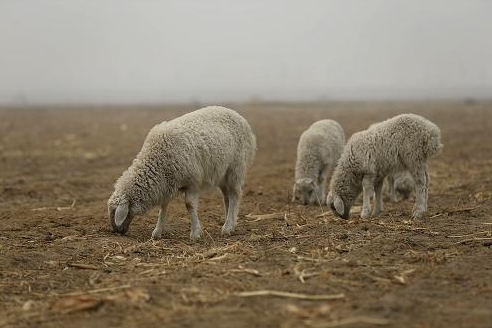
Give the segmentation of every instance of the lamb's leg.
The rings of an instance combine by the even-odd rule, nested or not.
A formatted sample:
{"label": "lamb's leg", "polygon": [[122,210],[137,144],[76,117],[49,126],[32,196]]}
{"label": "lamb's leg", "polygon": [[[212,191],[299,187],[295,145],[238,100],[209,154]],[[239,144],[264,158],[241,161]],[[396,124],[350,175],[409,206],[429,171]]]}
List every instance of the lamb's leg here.
{"label": "lamb's leg", "polygon": [[413,210],[413,215],[412,213],[413,218],[418,218],[422,217],[426,210],[426,193],[427,195],[426,186],[426,172],[425,168],[421,168],[412,171],[412,175],[414,179],[415,183],[415,190],[416,198]]}
{"label": "lamb's leg", "polygon": [[361,214],[361,218],[364,219],[369,218],[371,214],[371,204],[370,206],[371,199],[374,195],[374,177],[370,175],[365,175],[362,182],[363,190],[363,202]]}
{"label": "lamb's leg", "polygon": [[191,229],[190,238],[193,240],[200,238],[202,230],[197,213],[199,195],[199,191],[186,190],[185,195],[185,201],[186,207],[189,213],[191,221]]}
{"label": "lamb's leg", "polygon": [[374,199],[375,206],[372,215],[374,217],[378,216],[382,211],[383,209],[382,194],[382,190],[384,179],[376,182],[374,187],[375,191],[375,201]]}
{"label": "lamb's leg", "polygon": [[162,235],[163,230],[166,219],[166,214],[168,205],[170,201],[170,199],[166,199],[161,203],[161,207],[160,209],[158,219],[155,228],[152,233],[152,238],[155,239],[160,239]]}
{"label": "lamb's leg", "polygon": [[319,192],[317,198],[318,196],[317,202],[318,200],[319,205],[325,205],[326,203],[326,180],[322,181],[324,182],[321,182],[318,188],[319,188]]}
{"label": "lamb's leg", "polygon": [[234,230],[236,226],[237,222],[237,218],[239,206],[239,203],[241,195],[241,189],[240,185],[228,189],[228,202],[227,215],[226,220],[222,228],[222,235],[231,235]]}
{"label": "lamb's leg", "polygon": [[321,173],[318,179],[318,195],[317,193],[318,201],[319,205],[325,205],[326,203],[326,191],[327,179],[330,169],[328,165]]}
{"label": "lamb's leg", "polygon": [[227,217],[228,210],[229,204],[229,196],[228,191],[226,186],[220,186],[220,189],[222,193],[223,197],[225,213],[226,219]]}
{"label": "lamb's leg", "polygon": [[425,185],[425,207],[427,210],[428,206],[428,193],[429,185],[430,181],[429,180],[428,168],[426,165],[425,170],[425,176],[426,180]]}
{"label": "lamb's leg", "polygon": [[397,196],[395,186],[394,174],[389,174],[387,177],[389,190],[390,194],[390,200],[393,202],[397,202]]}

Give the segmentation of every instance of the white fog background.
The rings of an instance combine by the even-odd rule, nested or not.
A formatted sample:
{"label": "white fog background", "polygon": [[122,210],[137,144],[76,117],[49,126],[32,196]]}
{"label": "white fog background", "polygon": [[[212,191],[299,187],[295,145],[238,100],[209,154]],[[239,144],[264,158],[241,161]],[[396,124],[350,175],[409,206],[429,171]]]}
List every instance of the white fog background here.
{"label": "white fog background", "polygon": [[211,0],[141,1],[109,0],[59,1],[37,0],[0,0],[0,104],[72,103],[145,103],[242,101],[247,100],[321,100],[492,99],[492,0],[341,0],[337,1],[291,0]]}

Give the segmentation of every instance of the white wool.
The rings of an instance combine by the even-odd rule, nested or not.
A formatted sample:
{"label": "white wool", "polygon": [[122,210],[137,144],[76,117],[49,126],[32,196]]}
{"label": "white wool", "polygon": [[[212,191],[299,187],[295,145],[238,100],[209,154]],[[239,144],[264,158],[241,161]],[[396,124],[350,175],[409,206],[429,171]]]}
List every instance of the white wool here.
{"label": "white wool", "polygon": [[[366,130],[354,134],[347,143],[330,182],[330,192],[327,198],[327,203],[336,214],[344,218],[348,218],[350,209],[360,192],[364,190],[363,206],[361,214],[362,218],[378,215],[382,209],[381,191],[384,178],[390,174],[407,170],[415,181],[416,201],[413,217],[421,217],[427,208],[427,197],[429,181],[427,162],[430,157],[438,155],[443,147],[440,141],[440,130],[435,124],[420,116],[412,114],[402,114],[377,124]],[[371,211],[369,200],[375,194],[376,203],[374,212]]]}
{"label": "white wool", "polygon": [[326,181],[330,176],[342,152],[345,141],[344,132],[340,124],[332,120],[326,119],[315,122],[305,131],[301,135],[297,149],[297,157],[295,171],[295,180],[293,190],[293,200],[298,200],[303,204],[324,204],[326,199]]}
{"label": "white wool", "polygon": [[233,110],[217,106],[209,106],[184,115],[173,120],[156,125],[150,130],[139,153],[131,165],[116,182],[114,191],[108,201],[108,209],[111,223],[114,230],[122,233],[126,232],[133,217],[144,213],[154,206],[161,206],[161,211],[156,228],[153,234],[154,238],[159,238],[162,232],[167,206],[171,198],[181,191],[185,193],[185,200],[192,219],[192,238],[199,238],[201,229],[196,212],[200,190],[219,187],[223,193],[227,216],[222,232],[228,234],[233,231],[236,224],[238,207],[241,191],[247,168],[252,164],[256,148],[256,139],[247,121]]}

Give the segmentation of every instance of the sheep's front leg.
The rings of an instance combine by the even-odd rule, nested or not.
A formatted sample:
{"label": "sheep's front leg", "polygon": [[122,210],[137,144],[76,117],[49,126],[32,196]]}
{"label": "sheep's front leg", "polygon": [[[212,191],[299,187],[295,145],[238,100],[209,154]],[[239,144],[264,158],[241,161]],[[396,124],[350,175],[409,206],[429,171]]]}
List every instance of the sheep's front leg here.
{"label": "sheep's front leg", "polygon": [[426,211],[427,195],[427,189],[428,185],[426,168],[422,168],[411,172],[415,182],[415,190],[416,198],[412,214],[413,218],[421,218]]}
{"label": "sheep's front leg", "polygon": [[380,180],[382,181],[377,181],[374,187],[375,191],[375,201],[374,199],[375,205],[372,215],[374,217],[378,216],[381,213],[383,209],[382,194],[382,190],[384,179]]}
{"label": "sheep's front leg", "polygon": [[199,195],[199,191],[186,190],[185,195],[185,204],[187,209],[190,216],[191,226],[190,238],[193,240],[199,239],[201,235],[202,230],[197,213]]}
{"label": "sheep's front leg", "polygon": [[361,214],[361,218],[364,219],[369,218],[371,214],[371,204],[370,206],[371,199],[374,195],[374,177],[373,177],[369,175],[365,175],[362,182],[363,190],[363,202]]}
{"label": "sheep's front leg", "polygon": [[161,203],[161,207],[160,209],[158,219],[155,228],[152,233],[152,238],[155,239],[160,239],[162,235],[163,230],[166,219],[166,214],[168,205],[170,201],[170,199],[166,199]]}
{"label": "sheep's front leg", "polygon": [[222,235],[231,235],[234,230],[236,226],[237,222],[237,218],[240,198],[241,196],[241,190],[242,189],[239,187],[228,189],[228,202],[227,215],[226,220],[222,228]]}

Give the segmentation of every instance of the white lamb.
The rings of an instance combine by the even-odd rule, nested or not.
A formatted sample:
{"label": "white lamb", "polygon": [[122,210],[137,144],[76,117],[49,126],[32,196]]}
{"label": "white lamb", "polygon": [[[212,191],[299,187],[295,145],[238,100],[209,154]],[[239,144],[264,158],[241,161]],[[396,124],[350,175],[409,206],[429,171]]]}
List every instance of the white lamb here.
{"label": "white lamb", "polygon": [[407,200],[410,196],[411,192],[415,189],[415,184],[411,174],[407,171],[402,171],[390,174],[389,174],[386,179],[390,196],[390,200],[393,202],[398,202],[398,195],[400,195],[402,199]]}
{"label": "white lamb", "polygon": [[191,239],[199,238],[202,230],[197,213],[199,194],[204,189],[219,187],[223,195],[226,214],[226,219],[222,229],[222,234],[229,235],[234,231],[236,225],[242,186],[247,169],[252,164],[256,148],[256,139],[247,121],[235,111],[223,107],[209,106],[184,115],[168,122],[164,122],[153,127],[148,134],[141,150],[132,164],[116,182],[114,191],[108,201],[108,210],[111,224],[115,232],[125,234],[134,216],[145,213],[150,207],[161,206],[156,226],[152,233],[154,240],[161,237],[166,217],[166,210],[171,199],[179,192],[184,192],[186,206],[191,218]]}
{"label": "white lamb", "polygon": [[341,155],[345,141],[344,132],[340,124],[333,120],[325,119],[313,123],[307,130],[303,132],[298,143],[295,173],[295,181],[293,189],[293,201],[298,199],[303,205],[320,204],[325,204],[326,196],[326,183]]}
{"label": "white lamb", "polygon": [[[440,141],[440,130],[435,124],[420,116],[412,114],[402,114],[382,122],[371,128],[354,134],[347,143],[332,177],[330,185],[330,192],[327,197],[327,203],[336,215],[348,220],[350,208],[359,194],[363,189],[363,202],[361,217],[366,218],[371,215],[376,216],[382,211],[382,200],[381,193],[384,178],[389,174],[401,171],[408,170],[415,181],[416,199],[412,217],[419,218],[424,214],[427,208],[428,191],[429,181],[427,160],[431,157],[438,155],[443,147]],[[375,194],[375,210],[371,212],[370,199]]]}

